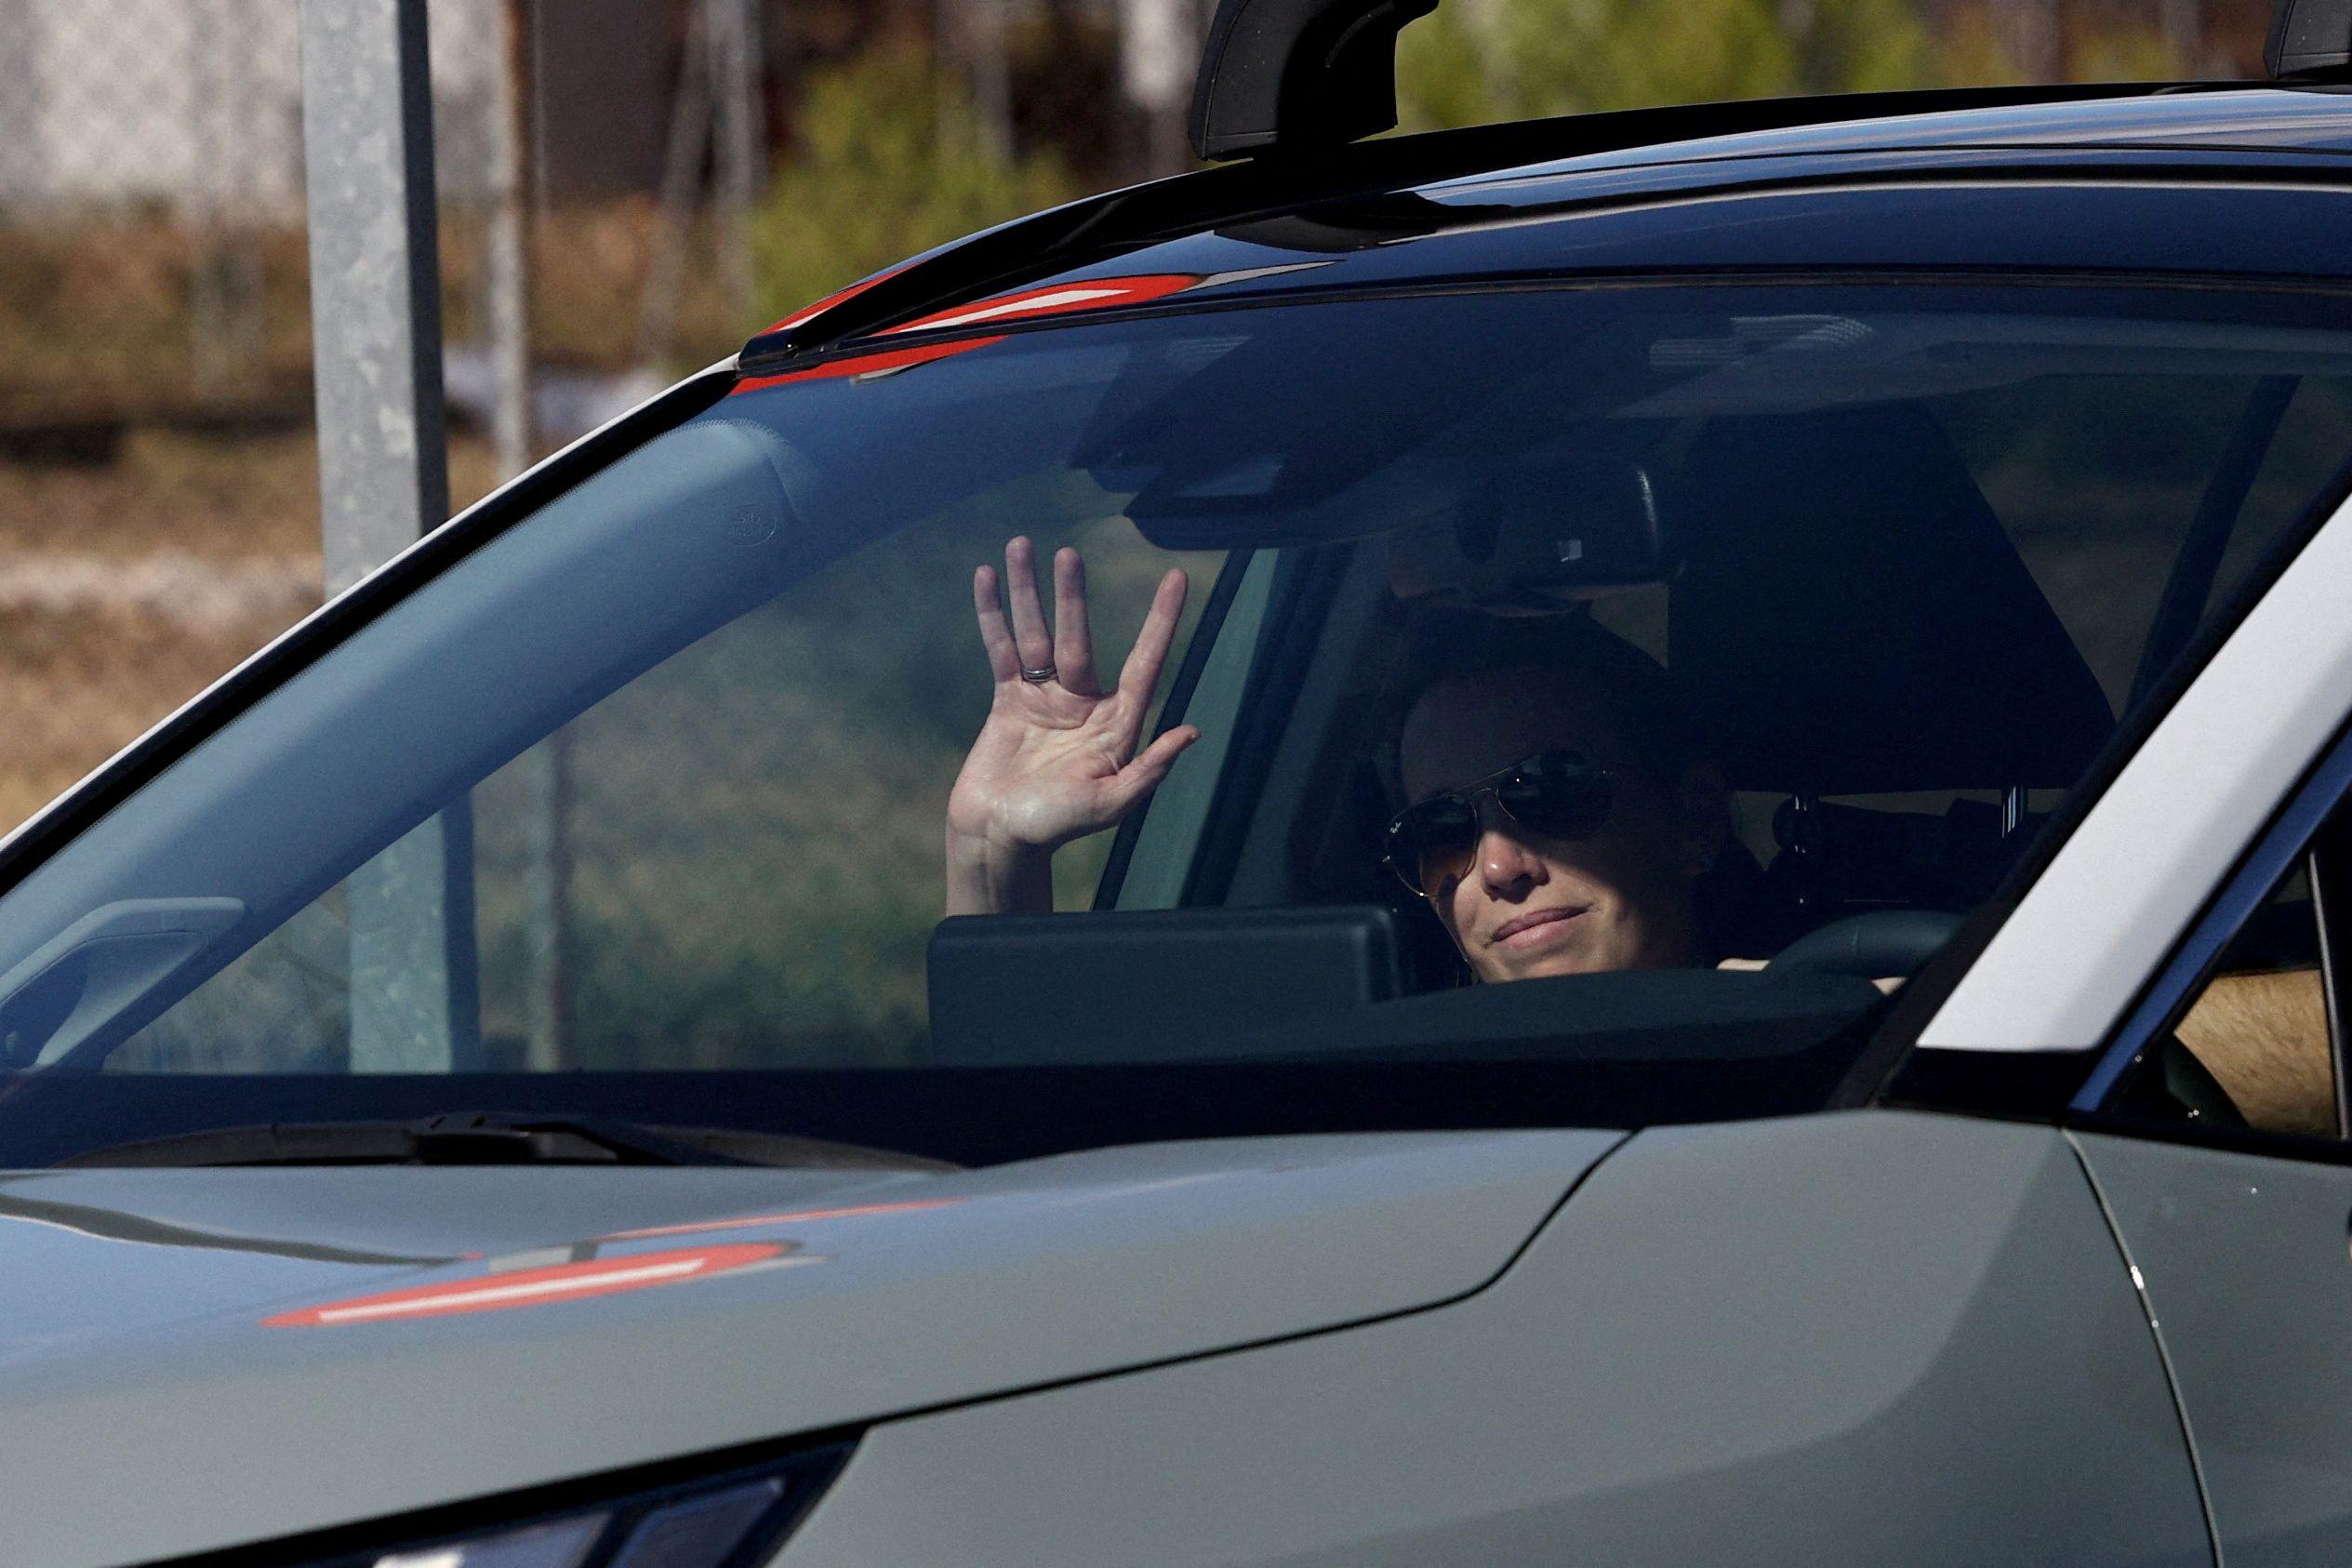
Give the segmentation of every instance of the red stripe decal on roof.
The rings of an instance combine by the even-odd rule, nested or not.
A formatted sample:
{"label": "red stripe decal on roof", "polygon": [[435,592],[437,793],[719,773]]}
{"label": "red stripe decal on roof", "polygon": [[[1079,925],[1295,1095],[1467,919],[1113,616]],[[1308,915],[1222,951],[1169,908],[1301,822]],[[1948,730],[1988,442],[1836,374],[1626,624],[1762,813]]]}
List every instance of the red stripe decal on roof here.
{"label": "red stripe decal on roof", "polygon": [[1202,282],[1202,275],[1186,273],[1070,280],[950,308],[888,329],[894,334],[1014,321],[1147,303],[1191,287]]}
{"label": "red stripe decal on roof", "polygon": [[903,263],[841,289],[810,305],[794,314],[775,322],[755,336],[792,330],[806,324],[823,312],[858,295],[904,270],[908,263]]}
{"label": "red stripe decal on roof", "polygon": [[990,337],[855,355],[831,361],[802,370],[742,379],[731,390],[730,395],[761,390],[789,382],[887,374],[1003,341],[1002,337]]}

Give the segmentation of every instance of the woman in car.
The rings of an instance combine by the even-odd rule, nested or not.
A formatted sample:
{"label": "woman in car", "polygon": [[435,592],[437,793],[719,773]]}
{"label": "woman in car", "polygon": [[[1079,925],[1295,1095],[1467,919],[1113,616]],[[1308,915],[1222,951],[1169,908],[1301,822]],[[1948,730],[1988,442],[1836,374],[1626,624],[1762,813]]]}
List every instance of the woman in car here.
{"label": "woman in car", "polygon": [[[1710,963],[1722,955],[1700,890],[1731,842],[1726,797],[1718,773],[1690,751],[1662,671],[1643,654],[1607,633],[1577,627],[1522,631],[1503,623],[1447,655],[1445,672],[1424,685],[1401,724],[1399,761],[1409,804],[1389,830],[1388,862],[1437,914],[1479,980]],[[1146,713],[1180,618],[1188,586],[1181,571],[1165,575],[1115,686],[1104,690],[1095,669],[1082,558],[1066,548],[1053,561],[1055,618],[1049,631],[1030,540],[1008,541],[1003,572],[984,565],[974,575],[976,614],[995,682],[990,711],[956,780],[947,817],[948,913],[1043,912],[1051,910],[1051,857],[1062,844],[1114,826],[1150,794],[1201,732],[1181,724],[1137,751]]]}

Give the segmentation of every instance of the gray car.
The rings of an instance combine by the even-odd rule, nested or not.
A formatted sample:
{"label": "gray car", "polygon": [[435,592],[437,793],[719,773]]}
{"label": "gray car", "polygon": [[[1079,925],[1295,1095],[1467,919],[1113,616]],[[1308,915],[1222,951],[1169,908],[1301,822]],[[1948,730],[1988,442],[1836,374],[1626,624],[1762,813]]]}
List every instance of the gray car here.
{"label": "gray car", "polygon": [[[454,519],[238,669],[0,846],[0,1563],[628,1568],[1774,1562],[2315,1563],[2352,1554],[2352,1131],[2345,1085],[2352,758],[2352,103],[2307,85],[1945,93],[1642,112],[1360,143],[1362,82],[1252,102],[1207,74],[1195,128],[1227,166],[1066,206],[947,247],[791,319]],[[1191,739],[1149,800],[1054,857],[1046,902],[948,918],[940,824],[982,716],[1083,667],[1074,644],[994,671],[975,629],[974,572],[1015,537],[1079,551],[1106,671],[1177,566],[1194,584],[1163,663],[1129,692],[1141,735]],[[1601,668],[1673,709],[1676,770],[1710,826],[1666,895],[1616,882],[1499,924],[1469,918],[1496,846],[1534,845],[1518,898],[1663,800],[1656,712],[1489,771],[1416,779],[1415,727],[1475,651],[1516,683],[1472,746]],[[1622,963],[1578,946],[1668,895],[1689,928]]]}

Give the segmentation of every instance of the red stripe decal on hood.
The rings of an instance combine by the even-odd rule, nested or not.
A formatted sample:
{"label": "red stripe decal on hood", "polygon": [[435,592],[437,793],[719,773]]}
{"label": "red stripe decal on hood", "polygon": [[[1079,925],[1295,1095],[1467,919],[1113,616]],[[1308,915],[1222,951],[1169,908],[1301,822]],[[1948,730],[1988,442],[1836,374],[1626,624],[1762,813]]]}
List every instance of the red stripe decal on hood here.
{"label": "red stripe decal on hood", "polygon": [[352,1297],[262,1319],[263,1327],[322,1327],[457,1315],[540,1306],[706,1278],[782,1256],[790,1243],[746,1242],[644,1253],[502,1273],[487,1272],[462,1279]]}

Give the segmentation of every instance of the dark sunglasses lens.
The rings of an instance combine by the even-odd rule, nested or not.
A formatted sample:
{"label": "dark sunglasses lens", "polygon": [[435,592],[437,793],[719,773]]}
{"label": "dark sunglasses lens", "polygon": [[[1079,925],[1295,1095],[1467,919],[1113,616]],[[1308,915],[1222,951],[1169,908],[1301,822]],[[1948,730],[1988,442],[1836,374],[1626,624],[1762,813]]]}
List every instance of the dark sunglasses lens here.
{"label": "dark sunglasses lens", "polygon": [[1580,758],[1553,756],[1537,759],[1496,786],[1496,800],[1504,811],[1536,833],[1567,841],[1587,838],[1598,831],[1608,817],[1612,797],[1608,780]]}
{"label": "dark sunglasses lens", "polygon": [[1420,803],[1402,814],[1391,831],[1388,850],[1390,863],[1418,892],[1430,893],[1463,874],[1474,854],[1479,832],[1476,816],[1468,802],[1449,795]]}

